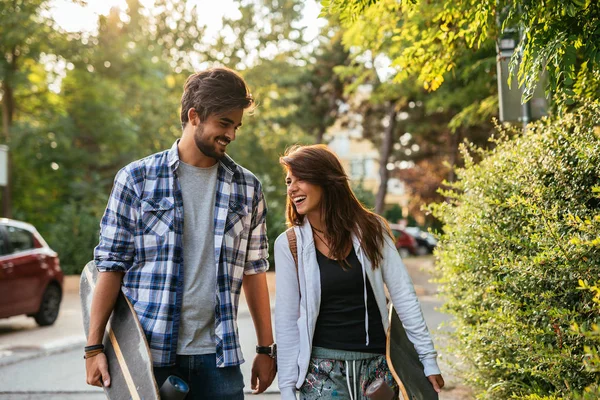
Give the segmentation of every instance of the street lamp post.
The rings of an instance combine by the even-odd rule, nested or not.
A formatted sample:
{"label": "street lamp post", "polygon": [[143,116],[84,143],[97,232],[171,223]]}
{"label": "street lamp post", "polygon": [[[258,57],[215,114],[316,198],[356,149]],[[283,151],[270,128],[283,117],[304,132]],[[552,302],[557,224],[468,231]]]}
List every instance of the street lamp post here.
{"label": "street lamp post", "polygon": [[[525,103],[521,103],[524,87],[520,88],[518,83],[517,74],[513,74],[509,82],[510,70],[509,64],[517,46],[519,38],[518,32],[514,30],[506,30],[503,35],[497,42],[497,75],[499,99],[499,117],[501,122],[518,123],[522,123],[524,131],[530,121],[538,119],[547,114],[547,103],[543,87],[543,75],[531,99]],[[520,58],[517,66],[520,64]]]}

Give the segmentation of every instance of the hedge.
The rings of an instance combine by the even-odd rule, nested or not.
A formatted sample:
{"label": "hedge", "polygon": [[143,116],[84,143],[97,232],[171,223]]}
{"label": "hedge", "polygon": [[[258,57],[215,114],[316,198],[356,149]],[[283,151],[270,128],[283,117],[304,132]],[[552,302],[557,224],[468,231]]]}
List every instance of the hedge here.
{"label": "hedge", "polygon": [[600,311],[597,288],[600,278],[600,104],[589,102],[580,108],[557,119],[547,119],[530,125],[524,134],[499,127],[494,149],[485,150],[463,145],[465,167],[457,171],[458,181],[442,192],[448,201],[431,206],[432,213],[445,224],[436,255],[441,294],[446,298],[445,310],[453,315],[452,349],[467,365],[466,380],[478,390],[478,397],[484,399],[537,399],[600,398],[598,360]]}

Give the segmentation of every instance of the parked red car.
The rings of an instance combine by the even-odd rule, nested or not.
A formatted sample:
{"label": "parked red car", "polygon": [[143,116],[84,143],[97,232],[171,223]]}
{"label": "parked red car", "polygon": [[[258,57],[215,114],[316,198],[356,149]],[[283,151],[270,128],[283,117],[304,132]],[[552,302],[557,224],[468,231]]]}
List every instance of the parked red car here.
{"label": "parked red car", "polygon": [[393,234],[394,234],[396,247],[400,254],[402,258],[406,258],[410,255],[417,255],[417,249],[418,247],[415,238],[405,232],[401,226],[397,224],[389,224]]}
{"label": "parked red car", "polygon": [[38,325],[44,326],[53,324],[57,318],[62,298],[63,274],[57,253],[52,250],[34,227],[30,224],[8,219],[0,219],[0,318],[5,318],[17,315],[25,314],[34,318]]}

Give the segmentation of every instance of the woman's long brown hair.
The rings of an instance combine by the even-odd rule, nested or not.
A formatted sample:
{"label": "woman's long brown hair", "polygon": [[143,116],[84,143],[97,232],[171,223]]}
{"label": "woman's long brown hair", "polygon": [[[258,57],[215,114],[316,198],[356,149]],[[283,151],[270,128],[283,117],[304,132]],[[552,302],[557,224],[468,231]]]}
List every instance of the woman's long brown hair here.
{"label": "woman's long brown hair", "polygon": [[[338,260],[346,260],[348,247],[352,240],[352,232],[361,239],[361,246],[375,269],[381,265],[383,255],[384,235],[393,237],[388,224],[383,218],[365,208],[356,197],[349,186],[349,180],[337,156],[324,145],[310,145],[308,146],[294,146],[288,149],[283,157],[279,160],[286,170],[291,172],[296,178],[321,187],[323,191],[321,203],[321,213],[324,218],[327,233],[326,237],[330,245],[331,256]],[[292,200],[287,195],[286,217],[288,226],[299,226],[303,224],[304,216],[299,214]]]}

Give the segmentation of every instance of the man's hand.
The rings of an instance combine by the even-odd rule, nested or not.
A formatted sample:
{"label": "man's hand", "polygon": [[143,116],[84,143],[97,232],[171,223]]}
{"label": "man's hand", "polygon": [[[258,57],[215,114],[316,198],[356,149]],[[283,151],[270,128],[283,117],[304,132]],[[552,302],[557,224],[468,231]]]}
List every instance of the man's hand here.
{"label": "man's hand", "polygon": [[[252,275],[245,275],[243,279],[243,286],[249,310],[253,320],[257,336],[257,344],[260,346],[268,346],[274,342],[273,337],[271,323],[271,315],[269,294],[266,277],[266,272]],[[251,378],[251,387],[254,394],[259,394],[263,392],[271,385],[276,373],[276,361],[267,354],[257,354],[253,362]]]}
{"label": "man's hand", "polygon": [[428,379],[431,383],[434,389],[437,393],[440,393],[445,384],[444,380],[442,376],[442,375],[437,374],[439,375],[431,375],[427,377]]}
{"label": "man's hand", "polygon": [[[88,347],[102,343],[107,323],[112,312],[121,288],[121,284],[124,272],[100,272],[98,276],[92,302],[90,311],[89,334],[87,343]],[[95,386],[110,386],[110,377],[108,371],[108,365],[106,356],[103,352],[99,354],[86,359],[86,380],[87,384]]]}
{"label": "man's hand", "polygon": [[276,374],[276,360],[265,354],[257,354],[254,359],[252,367],[251,380],[251,389],[253,390],[253,394],[259,394],[264,392],[271,384]]}
{"label": "man's hand", "polygon": [[108,370],[108,364],[106,356],[103,352],[93,357],[86,359],[86,380],[87,384],[100,387],[104,386],[109,387],[110,385],[110,376]]}

